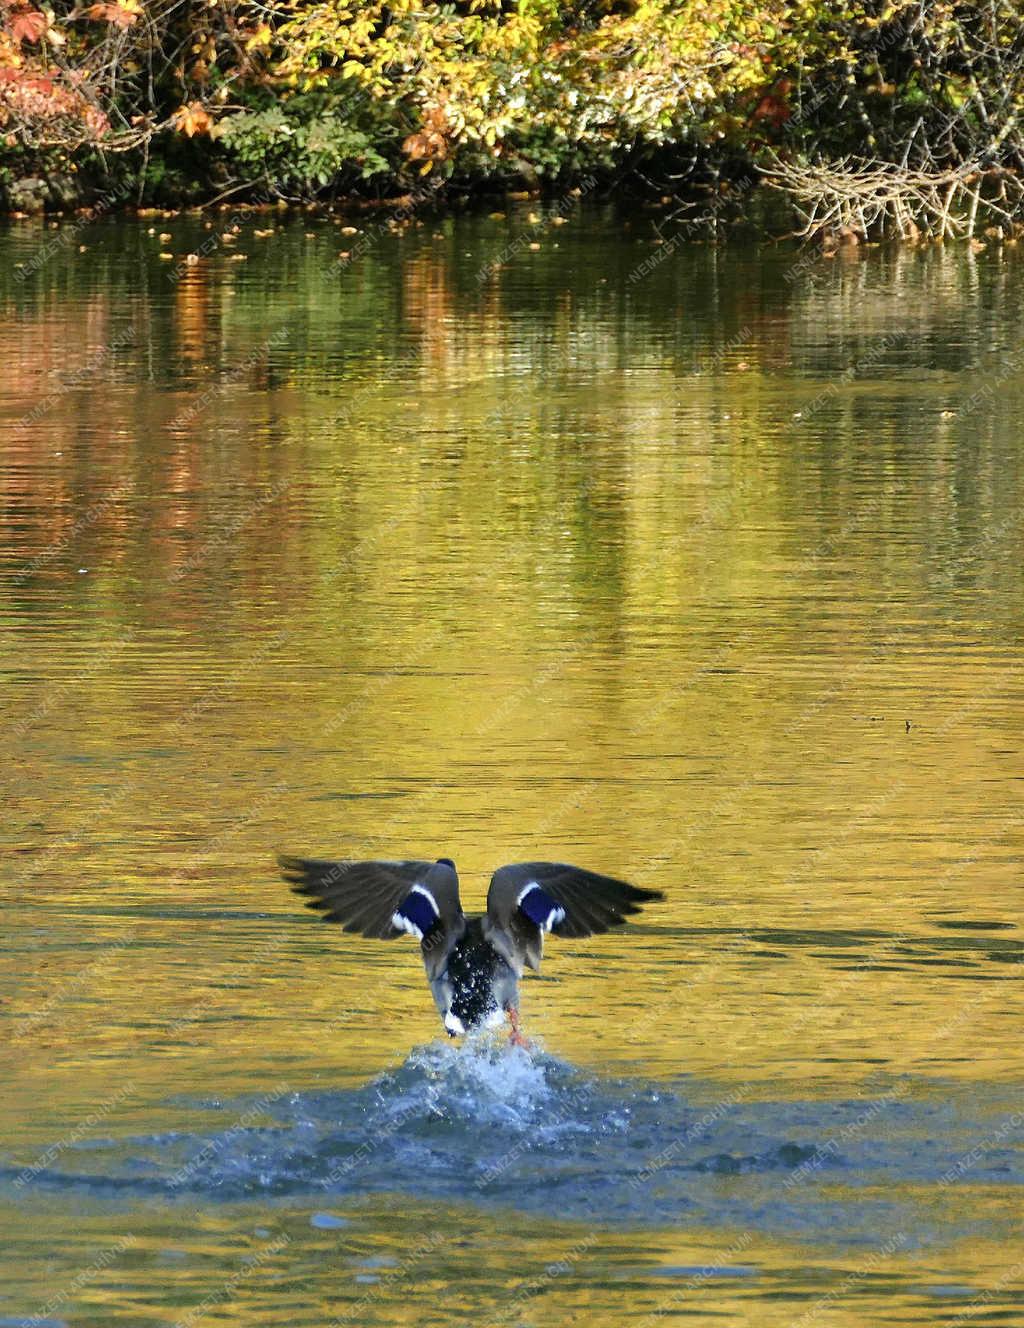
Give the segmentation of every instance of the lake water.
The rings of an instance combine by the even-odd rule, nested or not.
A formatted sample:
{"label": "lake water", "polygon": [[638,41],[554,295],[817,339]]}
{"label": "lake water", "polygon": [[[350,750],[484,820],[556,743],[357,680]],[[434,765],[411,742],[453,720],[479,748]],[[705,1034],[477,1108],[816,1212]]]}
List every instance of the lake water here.
{"label": "lake water", "polygon": [[[1024,266],[1015,248],[844,251],[831,259],[782,247],[651,245],[651,218],[520,204],[501,216],[330,219],[267,213],[12,226],[0,233],[3,932],[0,941],[0,1325],[392,1324],[797,1325],[1024,1323],[1024,1116],[1021,1103],[1024,640]],[[276,877],[277,850],[316,855],[455,858],[467,907],[481,908],[490,871],[507,860],[563,858],[667,892],[623,933],[548,944],[543,974],[523,989],[529,1051],[443,1040],[414,943],[373,944],[319,923]]]}

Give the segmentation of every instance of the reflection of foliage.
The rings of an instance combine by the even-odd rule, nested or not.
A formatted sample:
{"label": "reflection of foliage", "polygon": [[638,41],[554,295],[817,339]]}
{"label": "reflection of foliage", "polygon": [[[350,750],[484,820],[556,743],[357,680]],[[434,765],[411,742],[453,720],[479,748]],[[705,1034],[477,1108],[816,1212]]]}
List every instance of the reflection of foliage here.
{"label": "reflection of foliage", "polygon": [[406,186],[417,176],[467,180],[569,177],[589,170],[620,170],[650,159],[761,162],[771,153],[783,187],[805,187],[804,165],[826,176],[842,158],[917,173],[1017,169],[1024,163],[1024,32],[1015,1],[842,0],[839,4],[758,0],[369,0],[287,0],[268,6],[244,0],[106,0],[81,9],[66,3],[42,10],[28,0],[0,0],[0,127],[19,145],[135,149],[158,133],[199,143],[195,163],[234,162],[249,180],[307,196],[377,178]]}

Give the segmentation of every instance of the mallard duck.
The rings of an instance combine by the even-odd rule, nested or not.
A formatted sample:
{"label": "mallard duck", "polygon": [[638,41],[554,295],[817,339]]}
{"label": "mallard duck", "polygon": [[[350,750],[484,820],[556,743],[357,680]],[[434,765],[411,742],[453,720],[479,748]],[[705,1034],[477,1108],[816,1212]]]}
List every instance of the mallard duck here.
{"label": "mallard duck", "polygon": [[517,863],[500,867],[491,878],[484,915],[466,916],[460,903],[458,874],[452,859],[395,861],[331,861],[282,856],[278,860],[284,876],[298,894],[310,897],[307,907],[324,912],[326,921],[340,923],[345,931],[383,940],[409,934],[418,940],[433,996],[447,1033],[454,1038],[480,1027],[496,1027],[509,1019],[512,1041],[524,1045],[519,1026],[519,981],[526,967],[539,971],[545,934],[581,938],[622,924],[645,903],[663,898],[663,894],[570,865],[550,862]]}

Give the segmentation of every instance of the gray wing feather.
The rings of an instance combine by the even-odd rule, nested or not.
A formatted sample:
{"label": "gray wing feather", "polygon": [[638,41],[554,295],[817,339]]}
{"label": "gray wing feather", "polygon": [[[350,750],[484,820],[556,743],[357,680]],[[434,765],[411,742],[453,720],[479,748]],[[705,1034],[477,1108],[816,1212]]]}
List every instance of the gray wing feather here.
{"label": "gray wing feather", "polygon": [[490,920],[498,927],[513,934],[526,928],[540,933],[519,910],[517,901],[522,891],[531,883],[536,882],[564,912],[565,917],[551,928],[554,934],[567,937],[582,937],[606,931],[625,922],[628,915],[638,913],[643,903],[665,898],[661,892],[638,887],[622,881],[567,864],[546,862],[532,862],[507,865],[497,870],[492,877],[488,894],[487,910]]}
{"label": "gray wing feather", "polygon": [[404,933],[393,925],[392,918],[414,885],[426,885],[435,900],[446,932],[457,926],[462,915],[456,874],[450,869],[425,860],[381,861],[340,861],[309,859],[281,855],[278,860],[283,875],[296,893],[309,897],[306,906],[324,913],[324,920],[341,924],[344,930],[377,939],[390,939]]}

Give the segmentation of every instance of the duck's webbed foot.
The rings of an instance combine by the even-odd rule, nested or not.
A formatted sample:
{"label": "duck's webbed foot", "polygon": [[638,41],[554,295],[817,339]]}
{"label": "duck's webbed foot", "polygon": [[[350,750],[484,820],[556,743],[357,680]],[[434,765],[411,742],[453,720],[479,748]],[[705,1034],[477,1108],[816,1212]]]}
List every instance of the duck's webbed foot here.
{"label": "duck's webbed foot", "polygon": [[510,1044],[529,1050],[532,1044],[520,1032],[518,1011],[515,1006],[508,1004],[504,1007],[511,1029],[509,1037]]}

